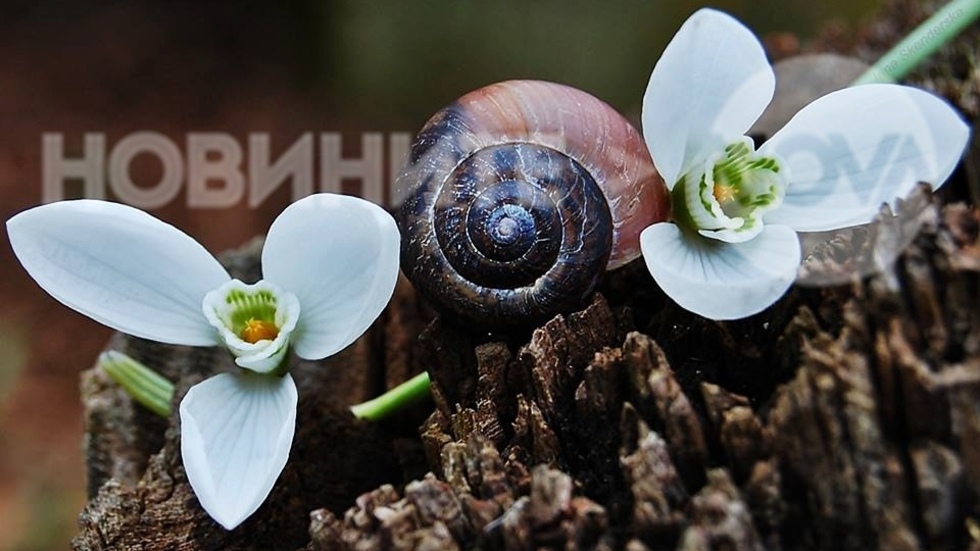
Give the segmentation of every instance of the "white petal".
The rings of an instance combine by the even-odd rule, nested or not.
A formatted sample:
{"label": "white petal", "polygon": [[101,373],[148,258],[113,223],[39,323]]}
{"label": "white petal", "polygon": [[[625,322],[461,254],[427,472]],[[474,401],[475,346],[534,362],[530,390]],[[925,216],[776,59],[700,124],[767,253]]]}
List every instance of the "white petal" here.
{"label": "white petal", "polygon": [[398,276],[400,237],[393,217],[376,205],[354,197],[330,194],[320,194],[307,197],[287,207],[270,227],[262,255],[263,277],[296,295],[300,303],[300,318],[292,338],[296,355],[308,359],[319,359],[340,351],[359,337],[379,315],[390,299]]}
{"label": "white petal", "polygon": [[762,113],[773,96],[774,76],[760,43],[750,30],[729,15],[710,9],[701,9],[688,19],[667,46],[652,73],[643,101],[642,123],[643,133],[658,171],[671,188],[679,177],[714,151],[719,151],[745,133]]}
{"label": "white petal", "polygon": [[45,291],[64,304],[111,328],[135,336],[166,343],[198,346],[213,345],[218,342],[216,333],[201,313],[202,301],[207,292],[230,279],[223,267],[198,243],[186,234],[140,210],[121,204],[91,200],[51,203],[22,212],[7,221],[8,234],[14,252],[26,270]]}
{"label": "white petal", "polygon": [[943,100],[925,91],[905,86],[874,84],[849,88],[826,95],[806,107],[759,149],[762,154],[776,154],[788,165],[790,182],[782,207],[765,215],[766,222],[789,225],[798,231],[823,231],[869,222],[883,203],[894,204],[895,198],[905,198],[919,181],[925,181],[938,188],[945,181],[960,159],[969,137],[969,129],[957,113]]}
{"label": "white petal", "polygon": [[242,373],[237,374],[220,374],[192,387],[180,402],[181,450],[184,467],[189,481],[202,506],[214,520],[227,529],[233,529],[251,515],[265,500],[286,463],[294,434],[297,402],[296,385],[288,374],[282,377]]}
{"label": "white petal", "polygon": [[800,246],[795,232],[785,226],[766,226],[761,234],[754,239],[743,243],[726,243],[687,234],[671,223],[660,223],[647,228],[641,235],[641,248],[647,267],[658,284],[668,296],[685,309],[710,319],[723,320],[743,318],[756,313],[771,305],[783,295],[793,282],[800,262]]}

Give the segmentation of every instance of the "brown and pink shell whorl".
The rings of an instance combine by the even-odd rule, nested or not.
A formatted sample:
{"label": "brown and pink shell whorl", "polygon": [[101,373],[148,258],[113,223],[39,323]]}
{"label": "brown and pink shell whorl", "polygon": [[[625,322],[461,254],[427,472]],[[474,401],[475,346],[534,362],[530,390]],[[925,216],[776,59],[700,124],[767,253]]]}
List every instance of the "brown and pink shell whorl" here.
{"label": "brown and pink shell whorl", "polygon": [[606,269],[614,269],[639,256],[639,234],[644,228],[666,218],[669,208],[667,193],[639,133],[610,106],[586,93],[564,85],[535,81],[507,81],[473,91],[434,115],[417,135],[408,164],[395,183],[404,201],[395,213],[402,235],[402,269],[420,292],[442,310],[485,325],[496,326],[541,320],[578,307]]}

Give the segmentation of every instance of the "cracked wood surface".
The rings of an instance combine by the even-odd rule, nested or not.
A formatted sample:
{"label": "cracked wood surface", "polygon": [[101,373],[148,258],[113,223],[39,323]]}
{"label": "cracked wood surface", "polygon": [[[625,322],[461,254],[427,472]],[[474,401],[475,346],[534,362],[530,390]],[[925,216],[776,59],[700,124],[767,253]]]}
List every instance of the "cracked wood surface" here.
{"label": "cracked wood surface", "polygon": [[[506,548],[743,550],[850,549],[980,549],[980,211],[951,201],[977,197],[980,151],[973,145],[965,166],[938,197],[921,191],[871,228],[841,233],[813,248],[803,272],[840,275],[843,286],[824,289],[797,288],[768,311],[747,320],[717,324],[690,315],[664,299],[639,263],[611,274],[583,311],[550,321],[531,333],[487,335],[434,318],[403,280],[385,316],[348,350],[323,362],[293,361],[300,392],[298,428],[290,459],[266,504],[237,530],[226,533],[202,512],[187,483],[179,458],[179,427],[136,406],[96,368],[83,374],[89,494],[73,547],[80,550],[247,549],[501,549]],[[175,401],[191,385],[212,374],[235,368],[224,351],[170,347],[117,335],[108,346],[130,353],[179,383]],[[942,93],[976,121],[980,72],[957,72],[976,50],[976,27],[913,76],[914,81]],[[377,425],[354,421],[345,408],[423,370],[431,373],[433,399]],[[849,49],[871,58],[926,13],[922,4],[900,1],[886,5],[882,17],[857,34]],[[258,241],[222,259],[237,278],[256,280]],[[856,282],[846,276],[856,268],[840,252],[861,249],[895,261],[865,267],[872,275]],[[830,30],[824,40],[841,44]]]}

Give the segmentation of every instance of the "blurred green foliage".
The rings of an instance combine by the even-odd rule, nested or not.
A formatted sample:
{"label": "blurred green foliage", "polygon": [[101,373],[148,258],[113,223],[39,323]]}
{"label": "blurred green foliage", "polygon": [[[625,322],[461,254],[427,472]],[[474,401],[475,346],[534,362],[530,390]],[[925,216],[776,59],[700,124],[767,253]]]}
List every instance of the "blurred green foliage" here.
{"label": "blurred green foliage", "polygon": [[[660,51],[687,16],[704,3],[690,0],[618,0],[608,3],[556,0],[533,2],[506,0],[492,3],[458,0],[424,2],[341,0],[322,8],[317,16],[325,23],[319,34],[322,72],[333,95],[328,101],[351,116],[382,129],[416,128],[432,113],[465,92],[496,81],[518,78],[553,80],[579,87],[601,98],[629,115],[638,112],[643,89]],[[819,3],[798,1],[762,2],[723,0],[712,4],[739,18],[759,34],[786,31],[809,37],[831,18],[853,24],[870,14],[878,3],[874,0],[836,1]]]}

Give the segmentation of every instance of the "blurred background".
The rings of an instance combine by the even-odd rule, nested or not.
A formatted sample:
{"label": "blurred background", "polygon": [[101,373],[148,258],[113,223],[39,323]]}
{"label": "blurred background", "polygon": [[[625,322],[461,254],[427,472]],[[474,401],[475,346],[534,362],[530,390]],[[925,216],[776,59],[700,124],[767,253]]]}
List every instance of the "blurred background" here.
{"label": "blurred background", "polygon": [[[431,2],[295,0],[277,2],[160,0],[59,2],[15,0],[0,6],[0,220],[41,202],[41,135],[47,131],[63,134],[66,157],[81,156],[84,132],[103,133],[108,151],[123,137],[143,129],[165,134],[183,150],[188,132],[228,132],[246,149],[250,132],[269,133],[273,160],[305,132],[341,132],[345,155],[358,156],[363,132],[415,132],[430,115],[465,92],[496,81],[517,78],[546,79],[573,85],[601,98],[637,121],[642,93],[659,52],[687,16],[701,4],[692,0],[625,0],[603,3],[572,0],[535,2],[444,0]],[[0,479],[0,550],[66,549],[85,499],[81,447],[82,421],[78,395],[78,374],[91,365],[111,332],[58,304],[35,285],[14,259],[4,230],[0,230]],[[791,49],[831,22],[846,31],[873,13],[877,1],[731,0],[713,4],[732,13],[763,36]],[[246,200],[223,209],[189,209],[184,191],[153,214],[181,228],[215,252],[239,245],[264,230],[291,198],[287,184],[252,209]],[[159,181],[163,168],[153,156],[141,155],[132,162],[129,172],[137,185],[151,188]]]}

